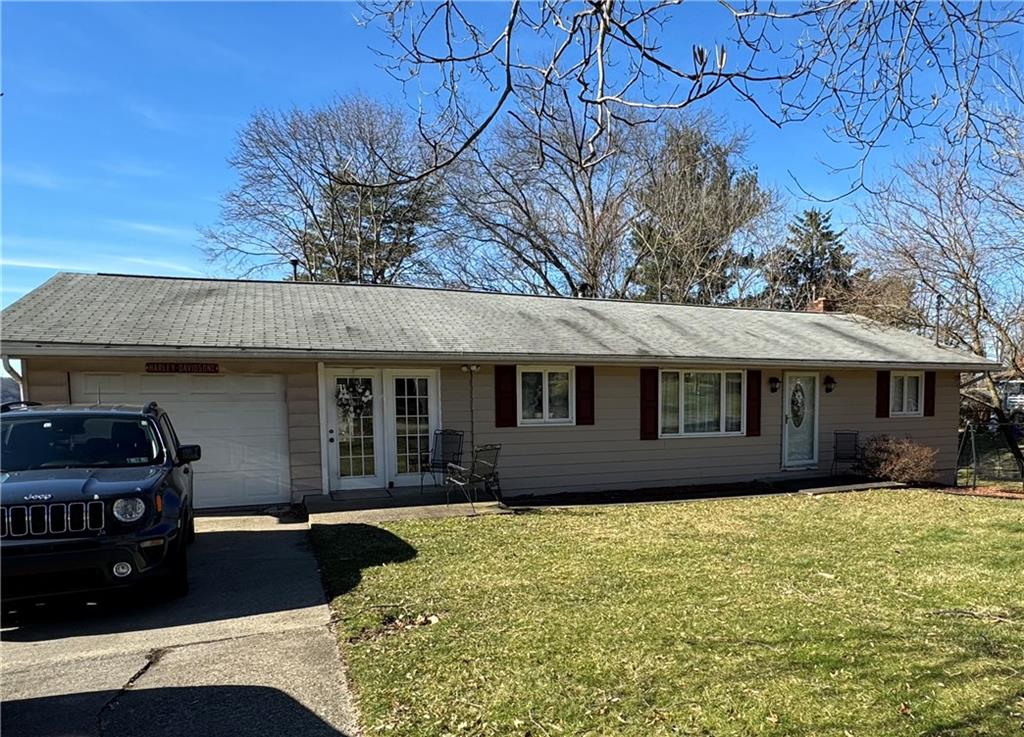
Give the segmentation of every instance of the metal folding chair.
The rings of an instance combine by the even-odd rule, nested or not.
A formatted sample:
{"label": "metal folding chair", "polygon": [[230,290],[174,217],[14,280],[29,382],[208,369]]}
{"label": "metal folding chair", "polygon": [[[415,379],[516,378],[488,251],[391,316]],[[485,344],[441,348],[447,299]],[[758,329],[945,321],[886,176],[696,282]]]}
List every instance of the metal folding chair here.
{"label": "metal folding chair", "polygon": [[464,432],[448,429],[441,429],[434,432],[432,447],[429,454],[422,456],[420,464],[420,474],[421,478],[420,489],[421,494],[423,493],[425,475],[430,474],[436,487],[439,473],[443,483],[450,464],[457,464],[461,462]]}

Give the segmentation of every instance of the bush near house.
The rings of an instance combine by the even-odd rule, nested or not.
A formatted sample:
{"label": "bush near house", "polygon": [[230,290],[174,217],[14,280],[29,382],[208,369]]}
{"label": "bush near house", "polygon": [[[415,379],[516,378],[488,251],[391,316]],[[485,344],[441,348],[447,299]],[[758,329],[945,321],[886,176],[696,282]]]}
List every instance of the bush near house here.
{"label": "bush near house", "polygon": [[367,735],[527,737],[666,737],[670,735],[891,737],[1020,736],[1024,717],[1024,594],[1020,574],[1024,551],[1024,502],[901,491],[557,510],[511,516],[402,521],[380,525],[313,525],[312,533],[329,587],[340,640]]}
{"label": "bush near house", "polygon": [[871,478],[910,484],[927,484],[935,479],[935,461],[936,449],[914,442],[908,438],[895,438],[885,435],[870,437],[863,449],[863,457],[858,468]]}

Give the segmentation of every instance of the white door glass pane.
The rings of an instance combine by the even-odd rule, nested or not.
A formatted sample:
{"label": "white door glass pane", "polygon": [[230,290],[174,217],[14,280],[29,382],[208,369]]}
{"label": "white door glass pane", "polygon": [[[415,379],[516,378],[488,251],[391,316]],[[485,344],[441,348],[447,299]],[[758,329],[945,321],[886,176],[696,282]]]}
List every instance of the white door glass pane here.
{"label": "white door glass pane", "polygon": [[543,419],[543,374],[539,372],[522,372],[521,377],[521,414],[523,420],[538,420]]}
{"label": "white door glass pane", "polygon": [[890,413],[899,413],[903,411],[904,397],[904,384],[902,376],[894,376],[892,379],[891,400]]}
{"label": "white door glass pane", "polygon": [[548,406],[550,419],[566,419],[570,418],[569,387],[569,372],[548,372]]}
{"label": "white door glass pane", "polygon": [[679,372],[663,372],[661,376],[661,432],[665,434],[677,434],[679,430]]}
{"label": "white door glass pane", "polygon": [[372,378],[338,378],[336,384],[336,402],[338,437],[339,468],[341,477],[373,476],[376,472],[373,442],[374,431],[373,422],[375,400],[372,389]]}
{"label": "white door glass pane", "polygon": [[394,379],[395,409],[394,425],[396,454],[393,472],[401,473],[418,473],[422,457],[429,452],[429,408],[428,381],[424,378],[407,378],[397,377]]}
{"label": "white door glass pane", "polygon": [[720,432],[721,427],[721,373],[688,372],[684,374],[684,433]]}
{"label": "white door glass pane", "polygon": [[816,395],[817,377],[813,375],[787,376],[787,393],[785,398],[786,428],[786,460],[790,465],[814,461],[816,449]]}
{"label": "white door glass pane", "polygon": [[906,412],[915,413],[920,410],[919,398],[920,396],[920,376],[905,376],[905,404]]}
{"label": "white door glass pane", "polygon": [[739,432],[742,428],[742,374],[737,372],[726,373],[726,409],[725,432]]}

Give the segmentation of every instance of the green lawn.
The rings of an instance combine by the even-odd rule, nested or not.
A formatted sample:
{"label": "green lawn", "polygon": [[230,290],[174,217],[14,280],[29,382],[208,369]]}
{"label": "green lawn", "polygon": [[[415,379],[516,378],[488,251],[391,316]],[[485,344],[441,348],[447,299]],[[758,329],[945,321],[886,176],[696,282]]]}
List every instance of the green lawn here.
{"label": "green lawn", "polygon": [[1024,735],[1024,504],[1014,501],[900,491],[557,511],[510,516],[401,522],[378,527],[362,525],[313,526],[313,538],[323,563],[345,653],[367,735],[632,735]]}

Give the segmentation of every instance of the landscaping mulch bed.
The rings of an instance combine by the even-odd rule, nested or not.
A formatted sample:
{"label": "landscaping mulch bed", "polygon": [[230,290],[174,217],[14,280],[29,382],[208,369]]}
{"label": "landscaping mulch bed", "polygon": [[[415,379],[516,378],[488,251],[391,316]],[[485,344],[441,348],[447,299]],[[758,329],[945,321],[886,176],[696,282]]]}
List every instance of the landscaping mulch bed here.
{"label": "landscaping mulch bed", "polygon": [[976,488],[964,487],[949,487],[936,490],[942,493],[966,496],[975,496],[1005,499],[1014,499],[1024,501],[1024,491],[1019,489],[1015,491],[1006,487],[994,486],[980,486]]}

